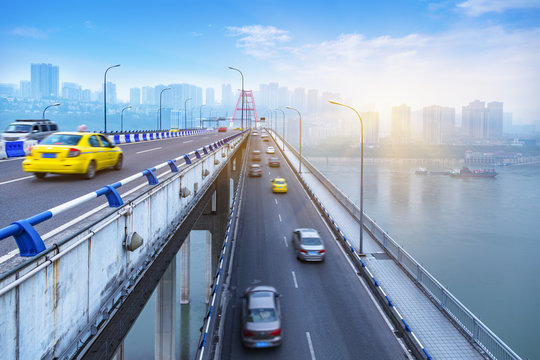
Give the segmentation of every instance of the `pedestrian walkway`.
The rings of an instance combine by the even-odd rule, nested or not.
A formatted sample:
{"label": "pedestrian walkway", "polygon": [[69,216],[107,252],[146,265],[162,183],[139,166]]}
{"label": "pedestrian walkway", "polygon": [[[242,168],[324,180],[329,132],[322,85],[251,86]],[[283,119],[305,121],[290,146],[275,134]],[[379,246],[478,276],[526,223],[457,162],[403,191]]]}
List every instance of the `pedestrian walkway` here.
{"label": "pedestrian walkway", "polygon": [[[413,281],[368,233],[364,231],[363,236],[363,250],[366,256],[363,260],[380,285],[419,339],[433,359],[485,359],[480,353],[426,295],[417,287]],[[351,214],[306,167],[302,166],[301,177],[324,206],[341,230],[354,246],[358,250],[359,238],[359,223]],[[299,162],[298,157],[285,146],[285,155],[298,173]],[[282,150],[283,145],[279,137],[275,144]]]}

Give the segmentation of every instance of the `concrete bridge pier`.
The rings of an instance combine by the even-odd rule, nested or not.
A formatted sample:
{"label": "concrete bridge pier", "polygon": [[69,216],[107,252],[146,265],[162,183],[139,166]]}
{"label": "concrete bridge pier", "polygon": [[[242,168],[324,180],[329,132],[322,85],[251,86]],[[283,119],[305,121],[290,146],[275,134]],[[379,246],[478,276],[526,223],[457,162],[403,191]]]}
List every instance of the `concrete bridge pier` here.
{"label": "concrete bridge pier", "polygon": [[[173,259],[159,282],[157,289],[156,302],[156,311],[155,320],[156,324],[155,337],[155,360],[176,360],[175,352],[176,346],[176,326],[175,322],[176,318],[176,303],[175,299],[176,293],[176,261]],[[186,242],[189,244],[188,237]]]}
{"label": "concrete bridge pier", "polygon": [[180,304],[189,304],[190,300],[190,234],[185,239],[183,244],[180,249],[180,262],[181,266],[180,273]]}

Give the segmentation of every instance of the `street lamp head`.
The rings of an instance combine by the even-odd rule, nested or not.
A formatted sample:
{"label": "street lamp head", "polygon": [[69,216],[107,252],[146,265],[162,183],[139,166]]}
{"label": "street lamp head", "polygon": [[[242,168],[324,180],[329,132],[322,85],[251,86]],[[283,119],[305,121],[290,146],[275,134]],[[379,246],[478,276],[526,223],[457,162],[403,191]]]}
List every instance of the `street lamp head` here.
{"label": "street lamp head", "polygon": [[337,105],[342,105],[342,106],[344,105],[338,102],[333,100],[328,100],[329,103]]}
{"label": "street lamp head", "polygon": [[286,106],[287,109],[295,109],[289,106]]}
{"label": "street lamp head", "polygon": [[62,104],[58,103],[56,103],[52,105],[50,106],[59,106]]}
{"label": "street lamp head", "polygon": [[169,88],[164,89],[166,90],[171,90],[170,86]]}

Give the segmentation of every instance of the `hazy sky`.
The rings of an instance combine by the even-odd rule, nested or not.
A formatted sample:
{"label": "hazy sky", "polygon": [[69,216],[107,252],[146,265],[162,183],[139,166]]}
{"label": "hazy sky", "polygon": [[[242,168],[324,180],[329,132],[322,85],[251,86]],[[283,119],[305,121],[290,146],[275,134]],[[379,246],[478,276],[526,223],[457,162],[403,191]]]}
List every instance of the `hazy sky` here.
{"label": "hazy sky", "polygon": [[239,74],[226,68],[233,65],[244,72],[247,89],[257,89],[260,83],[279,82],[280,86],[312,88],[340,93],[362,110],[384,110],[390,106],[405,103],[416,109],[433,104],[453,106],[461,113],[461,107],[474,100],[503,101],[505,110],[512,112],[519,122],[532,122],[540,118],[540,0],[376,1],[319,1],[165,1],[4,1],[0,15],[0,83],[17,83],[22,79],[30,80],[30,63],[51,63],[60,67],[60,82],[76,82],[95,91],[102,87],[104,69],[111,65],[122,64],[108,73],[108,80],[117,84],[119,99],[129,100],[129,87],[187,82],[203,87],[215,87],[219,94],[222,83],[231,83],[235,89],[240,87]]}

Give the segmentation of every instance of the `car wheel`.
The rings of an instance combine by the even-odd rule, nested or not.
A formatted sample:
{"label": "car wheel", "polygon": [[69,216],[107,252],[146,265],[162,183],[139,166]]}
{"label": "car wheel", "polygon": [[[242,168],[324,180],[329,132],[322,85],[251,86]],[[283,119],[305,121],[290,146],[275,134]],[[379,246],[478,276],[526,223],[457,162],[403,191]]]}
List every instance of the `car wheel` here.
{"label": "car wheel", "polygon": [[94,159],[93,161],[92,159],[88,166],[86,173],[84,174],[84,178],[87,179],[91,179],[95,176],[96,172],[96,167]]}
{"label": "car wheel", "polygon": [[123,163],[123,156],[121,153],[118,157],[116,164],[114,166],[114,170],[118,170],[117,171],[121,170]]}
{"label": "car wheel", "polygon": [[48,174],[44,172],[37,172],[39,173],[34,173],[35,177],[39,179],[42,179]]}

